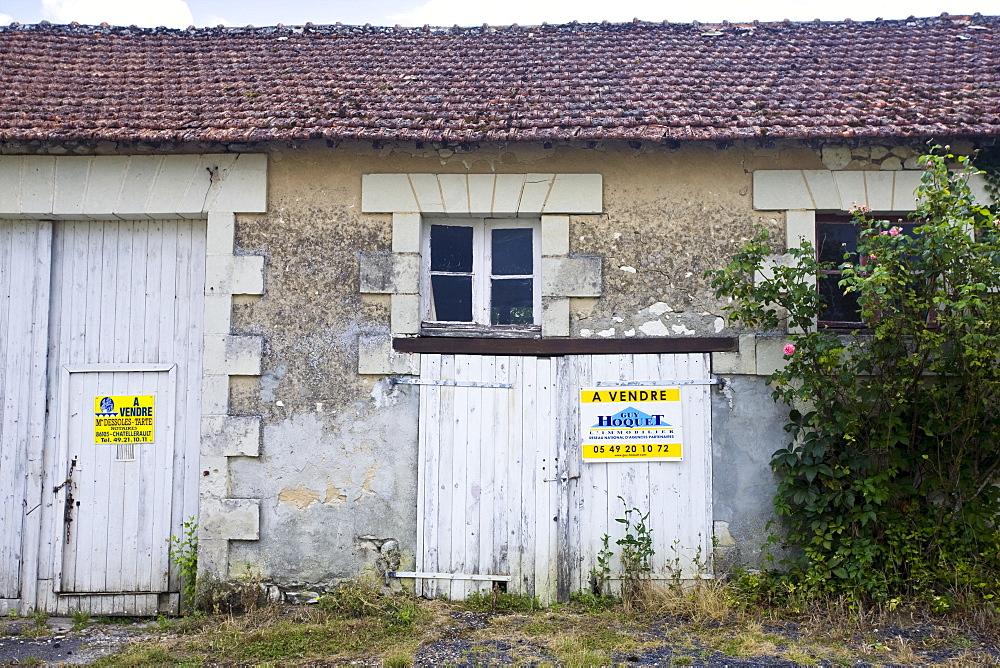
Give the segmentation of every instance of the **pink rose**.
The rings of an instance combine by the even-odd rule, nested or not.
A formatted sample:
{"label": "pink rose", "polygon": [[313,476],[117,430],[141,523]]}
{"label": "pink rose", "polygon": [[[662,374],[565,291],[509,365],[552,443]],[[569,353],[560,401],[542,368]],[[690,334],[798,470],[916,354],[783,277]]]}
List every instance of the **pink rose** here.
{"label": "pink rose", "polygon": [[891,234],[887,231],[882,231],[880,234],[884,236]]}
{"label": "pink rose", "polygon": [[874,260],[876,259],[876,254],[874,253],[869,253],[868,256],[869,259]]}
{"label": "pink rose", "polygon": [[790,356],[794,354],[797,348],[792,344],[786,344],[783,349],[784,356]]}
{"label": "pink rose", "polygon": [[894,226],[893,225],[888,232],[889,235],[893,236],[897,236],[901,233],[901,228]]}

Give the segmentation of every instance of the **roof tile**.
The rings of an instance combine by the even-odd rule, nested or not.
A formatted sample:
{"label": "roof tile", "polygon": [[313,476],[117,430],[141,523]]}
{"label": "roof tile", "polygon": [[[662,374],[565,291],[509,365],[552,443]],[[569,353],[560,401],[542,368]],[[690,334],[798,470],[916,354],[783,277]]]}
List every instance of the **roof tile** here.
{"label": "roof tile", "polygon": [[659,141],[769,137],[898,137],[1000,134],[1000,17],[975,16],[892,21],[713,25],[629,23],[428,30],[338,26],[191,29],[183,30],[41,25],[0,27],[0,141],[47,140],[177,141],[255,141],[321,138],[458,142],[621,139]]}

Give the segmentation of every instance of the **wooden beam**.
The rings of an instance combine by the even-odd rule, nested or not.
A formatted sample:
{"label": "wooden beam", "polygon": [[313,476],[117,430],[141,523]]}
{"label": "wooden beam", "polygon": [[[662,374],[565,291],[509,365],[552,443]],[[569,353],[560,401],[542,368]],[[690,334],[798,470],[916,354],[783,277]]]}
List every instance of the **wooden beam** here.
{"label": "wooden beam", "polygon": [[397,352],[450,354],[540,356],[582,355],[595,354],[637,354],[730,352],[738,350],[738,339],[734,337],[650,338],[622,339],[565,339],[561,338],[539,339],[444,337],[417,337],[413,338],[393,338],[393,347]]}

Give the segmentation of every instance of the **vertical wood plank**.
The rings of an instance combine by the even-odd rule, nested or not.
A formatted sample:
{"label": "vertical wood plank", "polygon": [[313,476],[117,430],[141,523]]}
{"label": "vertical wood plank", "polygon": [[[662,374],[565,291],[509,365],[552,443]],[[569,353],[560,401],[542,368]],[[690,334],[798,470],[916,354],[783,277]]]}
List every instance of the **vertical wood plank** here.
{"label": "vertical wood plank", "polygon": [[[199,504],[199,477],[201,430],[201,397],[203,358],[207,231],[207,221],[193,220],[184,223],[191,228],[192,240],[191,264],[186,272],[187,284],[181,284],[177,290],[185,289],[189,296],[189,325],[186,341],[185,362],[177,363],[175,388],[177,392],[174,427],[172,438],[175,484],[179,484],[179,491],[176,495],[172,523],[173,531],[180,531],[184,519],[197,517]],[[164,329],[160,336],[156,361],[160,361],[166,350]],[[159,223],[159,233],[161,240],[164,236],[163,229],[164,223]],[[160,266],[164,263],[161,249]]]}
{"label": "vertical wood plank", "polygon": [[[26,511],[37,511],[40,501],[41,469],[39,465],[45,409],[45,384],[51,244],[51,224],[47,222],[25,221],[0,221],[0,365],[0,598],[16,598],[22,594],[22,569],[33,581],[25,584],[26,594],[33,598],[39,512],[25,525]],[[25,558],[33,559],[29,567]]]}
{"label": "vertical wood plank", "polygon": [[[435,550],[436,559],[434,572],[451,572],[452,496],[454,488],[454,481],[452,477],[455,442],[455,387],[441,386],[441,406],[439,422],[441,426],[438,462],[438,504],[436,510],[437,522],[436,527],[438,538]],[[455,380],[455,355],[443,355],[441,367],[441,379]],[[432,582],[433,598],[450,595],[450,583],[436,580]]]}
{"label": "vertical wood plank", "polygon": [[[492,514],[492,543],[491,574],[512,575],[512,549],[513,537],[511,524],[516,516],[511,513],[511,506],[518,501],[513,482],[512,469],[513,436],[509,417],[516,405],[516,394],[514,389],[498,389],[494,395],[495,424],[494,447],[492,454],[492,465],[494,473],[494,492],[490,498],[495,510]],[[516,384],[518,358],[506,357],[497,357],[497,382],[508,384]]]}
{"label": "vertical wood plank", "polygon": [[534,545],[535,565],[534,571],[535,593],[543,605],[549,605],[556,600],[557,575],[557,525],[559,481],[558,476],[554,393],[555,389],[554,366],[552,358],[534,358],[537,369],[536,404],[534,412],[525,418],[525,422],[534,423],[533,438],[527,441],[534,446],[534,460],[532,468],[535,475]]}
{"label": "vertical wood plank", "polygon": [[[419,386],[420,398],[420,410],[418,428],[418,506],[417,510],[418,524],[416,567],[418,572],[433,572],[430,553],[435,548],[436,532],[436,517],[437,461],[440,444],[438,424],[440,424],[440,388],[432,385]],[[436,380],[440,374],[441,355],[429,354],[421,357],[421,379]],[[417,580],[417,595],[431,597],[431,583],[426,580]]]}
{"label": "vertical wood plank", "polygon": [[[495,451],[498,446],[496,429],[497,411],[497,395],[507,390],[484,387],[480,395],[476,442],[471,458],[475,461],[476,483],[471,487],[472,503],[470,507],[471,520],[477,535],[475,543],[475,574],[492,574],[498,572],[493,570],[494,534],[494,523],[499,500],[496,496],[496,484],[494,463]],[[486,382],[498,382],[500,359],[494,356],[481,356],[481,377]],[[469,591],[487,591],[490,585],[486,580],[471,583]]]}
{"label": "vertical wood plank", "polygon": [[[468,478],[467,461],[470,445],[470,432],[472,428],[470,412],[474,409],[473,395],[466,386],[450,388],[454,398],[454,411],[452,420],[454,440],[451,449],[451,483],[449,489],[451,500],[448,508],[443,508],[450,517],[450,553],[448,573],[469,573],[466,561],[466,552],[470,539],[467,522],[468,490]],[[474,373],[474,356],[456,355],[454,359],[454,380],[459,381],[473,381],[477,379]],[[450,600],[464,600],[466,581],[462,580],[448,581],[448,595]]]}

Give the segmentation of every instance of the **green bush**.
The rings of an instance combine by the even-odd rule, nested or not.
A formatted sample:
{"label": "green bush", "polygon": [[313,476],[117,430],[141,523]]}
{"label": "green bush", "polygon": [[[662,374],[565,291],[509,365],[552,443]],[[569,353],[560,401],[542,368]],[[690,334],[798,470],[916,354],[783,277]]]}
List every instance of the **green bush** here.
{"label": "green bush", "polygon": [[[732,298],[731,319],[748,327],[771,331],[790,328],[786,367],[770,376],[774,399],[790,406],[787,428],[792,437],[790,445],[775,452],[770,463],[780,479],[774,507],[784,523],[789,544],[798,549],[777,587],[807,593],[845,594],[857,600],[885,601],[898,596],[914,596],[938,603],[959,592],[975,591],[981,601],[993,601],[1000,590],[1000,534],[995,523],[1000,507],[1000,489],[995,484],[1000,465],[1000,223],[993,211],[974,203],[967,180],[974,171],[965,158],[936,154],[921,158],[926,170],[919,188],[914,234],[901,234],[894,221],[872,219],[863,209],[855,215],[859,255],[838,265],[819,263],[810,244],[787,251],[793,261],[762,274],[772,247],[765,230],[746,245],[725,269],[708,274],[719,298]],[[819,270],[835,268],[842,270],[841,289],[857,295],[865,328],[847,335],[814,325],[824,301],[812,285]]]}

